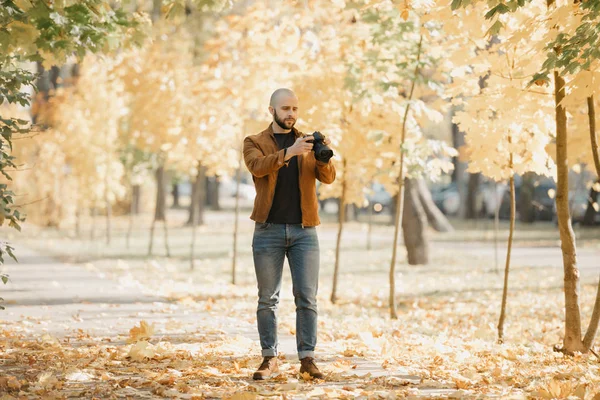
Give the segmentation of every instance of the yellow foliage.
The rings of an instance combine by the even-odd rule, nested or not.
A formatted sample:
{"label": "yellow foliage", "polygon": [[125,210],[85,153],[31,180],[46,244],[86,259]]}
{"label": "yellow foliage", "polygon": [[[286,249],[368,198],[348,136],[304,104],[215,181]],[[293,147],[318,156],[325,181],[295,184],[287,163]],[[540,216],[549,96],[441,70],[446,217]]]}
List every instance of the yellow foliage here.
{"label": "yellow foliage", "polygon": [[139,326],[140,327],[136,326],[130,329],[129,334],[128,342],[133,343],[143,340],[150,339],[154,332],[154,327],[151,323],[150,326],[146,321],[142,320]]}

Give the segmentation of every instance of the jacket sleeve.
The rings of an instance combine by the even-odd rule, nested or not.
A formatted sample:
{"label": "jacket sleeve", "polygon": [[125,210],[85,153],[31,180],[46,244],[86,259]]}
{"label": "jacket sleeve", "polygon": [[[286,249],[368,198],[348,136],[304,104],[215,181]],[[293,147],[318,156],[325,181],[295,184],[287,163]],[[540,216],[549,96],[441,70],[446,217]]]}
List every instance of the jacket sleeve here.
{"label": "jacket sleeve", "polygon": [[250,138],[246,137],[244,140],[243,153],[245,164],[252,175],[258,178],[265,176],[280,169],[284,164],[284,149],[278,151],[278,152],[265,156],[262,152]]}
{"label": "jacket sleeve", "polygon": [[315,172],[316,178],[320,181],[325,184],[330,184],[334,182],[336,176],[336,172],[335,167],[331,159],[326,163],[320,161],[316,161]]}

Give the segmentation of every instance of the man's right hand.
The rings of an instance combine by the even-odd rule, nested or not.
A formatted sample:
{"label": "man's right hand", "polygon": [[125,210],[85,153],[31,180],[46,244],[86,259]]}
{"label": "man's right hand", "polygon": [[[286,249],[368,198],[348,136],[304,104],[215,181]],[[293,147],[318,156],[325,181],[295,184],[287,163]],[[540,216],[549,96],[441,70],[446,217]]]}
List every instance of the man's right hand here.
{"label": "man's right hand", "polygon": [[307,136],[298,138],[292,146],[288,147],[286,151],[286,155],[285,159],[286,161],[294,156],[304,154],[312,150],[314,144],[307,141],[315,139],[310,135]]}

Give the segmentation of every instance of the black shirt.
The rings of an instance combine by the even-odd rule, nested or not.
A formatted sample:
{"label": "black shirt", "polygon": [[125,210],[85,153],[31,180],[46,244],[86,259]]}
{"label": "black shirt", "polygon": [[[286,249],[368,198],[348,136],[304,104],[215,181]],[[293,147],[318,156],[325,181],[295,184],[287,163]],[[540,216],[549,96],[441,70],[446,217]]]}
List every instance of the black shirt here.
{"label": "black shirt", "polygon": [[[273,202],[267,220],[268,223],[291,224],[302,224],[302,214],[300,204],[299,178],[298,161],[296,155],[288,160],[287,166],[285,165],[279,169]],[[280,150],[292,146],[296,140],[293,131],[287,134],[274,134]]]}

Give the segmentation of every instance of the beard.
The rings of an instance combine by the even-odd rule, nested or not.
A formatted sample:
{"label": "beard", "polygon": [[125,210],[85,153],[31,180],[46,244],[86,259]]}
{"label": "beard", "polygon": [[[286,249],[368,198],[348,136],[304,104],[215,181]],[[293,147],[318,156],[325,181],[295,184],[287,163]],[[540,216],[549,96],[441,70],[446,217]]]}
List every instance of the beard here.
{"label": "beard", "polygon": [[296,120],[294,119],[283,120],[279,118],[275,109],[274,116],[274,121],[283,129],[291,129],[294,127]]}

